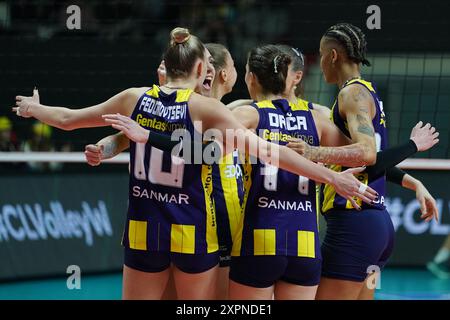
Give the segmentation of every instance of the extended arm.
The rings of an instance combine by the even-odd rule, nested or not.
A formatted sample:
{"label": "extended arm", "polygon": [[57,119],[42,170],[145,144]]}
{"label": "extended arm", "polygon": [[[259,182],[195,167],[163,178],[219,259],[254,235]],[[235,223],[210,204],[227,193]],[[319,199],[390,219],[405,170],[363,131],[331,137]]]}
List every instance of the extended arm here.
{"label": "extended arm", "polygon": [[12,110],[18,115],[24,117],[33,117],[40,121],[52,126],[65,130],[71,130],[81,128],[104,126],[109,125],[103,120],[102,115],[108,113],[120,113],[129,116],[132,112],[139,97],[144,93],[147,88],[132,88],[123,91],[104,102],[96,105],[79,109],[72,109],[64,107],[54,107],[46,106],[40,103],[38,90],[34,89],[32,97],[16,96],[16,107]]}
{"label": "extended arm", "polygon": [[430,221],[434,218],[437,222],[439,219],[439,214],[435,199],[434,198],[420,180],[413,177],[397,167],[393,167],[386,170],[386,180],[399,185],[416,193],[416,198],[420,204],[421,212],[421,218],[426,221]]}

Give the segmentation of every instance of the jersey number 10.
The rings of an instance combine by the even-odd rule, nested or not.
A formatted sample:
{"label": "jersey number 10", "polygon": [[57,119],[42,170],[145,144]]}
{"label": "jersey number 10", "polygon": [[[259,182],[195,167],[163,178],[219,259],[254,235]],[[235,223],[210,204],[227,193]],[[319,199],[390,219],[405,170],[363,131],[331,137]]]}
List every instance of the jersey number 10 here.
{"label": "jersey number 10", "polygon": [[166,185],[165,186],[181,188],[183,183],[183,180],[185,164],[184,160],[178,157],[171,156],[171,165],[170,172],[165,172],[162,170],[163,162],[163,151],[159,149],[152,147],[151,148],[149,163],[149,171],[146,175],[144,162],[145,150],[145,144],[141,143],[136,143],[135,152],[134,175],[137,180],[144,180],[148,179],[152,184]]}

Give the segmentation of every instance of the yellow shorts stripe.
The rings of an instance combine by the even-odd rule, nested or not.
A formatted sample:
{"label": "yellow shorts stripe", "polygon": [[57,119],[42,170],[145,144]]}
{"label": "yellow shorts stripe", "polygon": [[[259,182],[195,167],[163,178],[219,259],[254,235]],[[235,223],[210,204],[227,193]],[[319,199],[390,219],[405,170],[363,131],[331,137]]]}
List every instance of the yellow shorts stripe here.
{"label": "yellow shorts stripe", "polygon": [[190,254],[195,254],[195,225],[190,225],[172,224],[171,231],[171,252]]}
{"label": "yellow shorts stripe", "polygon": [[300,257],[304,257],[315,258],[315,236],[314,232],[308,231],[298,231],[298,256]]}
{"label": "yellow shorts stripe", "polygon": [[254,255],[276,255],[276,233],[275,229],[254,229]]}
{"label": "yellow shorts stripe", "polygon": [[129,220],[129,227],[128,234],[129,242],[129,246],[131,249],[142,250],[147,250],[147,221],[143,221]]}

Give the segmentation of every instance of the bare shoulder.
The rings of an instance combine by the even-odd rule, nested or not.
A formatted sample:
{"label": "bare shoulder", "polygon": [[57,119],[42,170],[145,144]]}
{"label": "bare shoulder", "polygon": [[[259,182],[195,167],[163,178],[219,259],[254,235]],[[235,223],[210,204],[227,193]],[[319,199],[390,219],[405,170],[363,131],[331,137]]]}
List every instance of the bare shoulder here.
{"label": "bare shoulder", "polygon": [[351,101],[356,103],[369,100],[372,100],[372,97],[368,89],[362,85],[355,83],[347,86],[342,89],[339,93],[338,98],[343,101]]}
{"label": "bare shoulder", "polygon": [[314,113],[319,113],[325,117],[328,118],[330,117],[331,109],[327,107],[316,103],[312,103],[314,109],[310,110]]}
{"label": "bare shoulder", "polygon": [[259,121],[259,114],[257,110],[253,107],[249,105],[246,105],[235,108],[232,112],[235,118],[248,129],[256,129],[258,125]]}
{"label": "bare shoulder", "polygon": [[123,91],[121,92],[128,97],[140,97],[147,91],[152,88],[146,87],[131,87],[133,88],[129,88]]}
{"label": "bare shoulder", "polygon": [[316,109],[310,110],[315,122],[319,121],[323,121],[325,118],[325,120],[329,119],[327,118],[326,117],[322,112],[315,108]]}
{"label": "bare shoulder", "polygon": [[210,109],[208,108],[216,107],[220,105],[224,107],[223,103],[222,103],[216,99],[208,97],[203,96],[195,92],[193,92],[190,97],[189,99],[189,103],[191,107],[195,108],[200,107]]}
{"label": "bare shoulder", "polygon": [[238,114],[245,115],[258,115],[258,111],[253,107],[250,105],[243,105],[238,107],[237,107],[231,112],[235,115],[240,115]]}
{"label": "bare shoulder", "polygon": [[367,88],[362,85],[358,84],[350,84],[341,90],[338,96],[339,106],[339,111],[342,116],[349,113],[358,113],[362,112],[368,115],[373,118],[375,114],[375,105],[374,100],[370,92]]}
{"label": "bare shoulder", "polygon": [[199,94],[194,92],[189,98],[189,112],[191,117],[193,121],[202,121],[206,119],[210,119],[224,114],[224,112],[230,112],[226,109],[225,105],[216,99],[208,97],[205,97]]}
{"label": "bare shoulder", "polygon": [[231,110],[233,110],[238,107],[246,105],[249,105],[254,101],[250,99],[238,99],[226,105],[227,108]]}

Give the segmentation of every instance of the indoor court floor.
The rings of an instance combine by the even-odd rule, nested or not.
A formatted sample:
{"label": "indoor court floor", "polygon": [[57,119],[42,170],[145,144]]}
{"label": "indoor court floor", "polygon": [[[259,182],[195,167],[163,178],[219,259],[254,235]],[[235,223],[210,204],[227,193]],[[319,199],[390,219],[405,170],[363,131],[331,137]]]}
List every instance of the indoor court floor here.
{"label": "indoor court floor", "polygon": [[[88,275],[81,277],[81,289],[68,290],[66,286],[66,278],[45,279],[3,283],[0,284],[0,300],[9,299],[16,299],[73,300],[83,299],[84,300],[115,300],[121,298],[121,284],[122,276],[120,273]],[[389,268],[384,270],[381,279],[381,288],[376,291],[376,300],[450,300],[450,279],[442,280],[435,277],[425,269],[417,269]]]}

